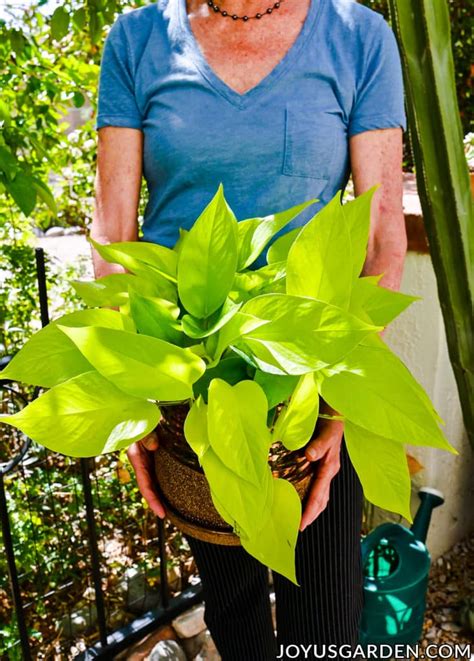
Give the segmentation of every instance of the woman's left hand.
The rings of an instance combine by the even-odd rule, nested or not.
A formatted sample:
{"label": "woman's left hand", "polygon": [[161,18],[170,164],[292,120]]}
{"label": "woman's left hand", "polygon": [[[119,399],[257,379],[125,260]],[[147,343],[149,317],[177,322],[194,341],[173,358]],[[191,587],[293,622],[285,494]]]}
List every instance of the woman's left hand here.
{"label": "woman's left hand", "polygon": [[[304,530],[306,526],[313,522],[326,507],[329,499],[331,481],[340,470],[340,451],[344,428],[344,423],[339,420],[332,420],[320,418],[320,430],[316,437],[309,442],[305,449],[306,458],[310,461],[317,461],[315,473],[305,505],[300,525],[300,531]],[[334,415],[338,413],[327,405],[322,407],[322,412]]]}

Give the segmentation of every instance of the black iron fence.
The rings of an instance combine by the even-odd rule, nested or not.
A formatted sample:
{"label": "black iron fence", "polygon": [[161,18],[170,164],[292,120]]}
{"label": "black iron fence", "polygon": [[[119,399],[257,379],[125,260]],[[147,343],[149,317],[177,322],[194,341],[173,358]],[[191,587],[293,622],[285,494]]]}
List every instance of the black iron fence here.
{"label": "black iron fence", "polygon": [[[0,659],[35,659],[110,658],[201,599],[201,590],[189,549],[179,532],[168,522],[157,519],[145,505],[120,453],[94,459],[76,460],[52,453],[36,445],[18,431],[2,424],[0,431]],[[11,413],[23,407],[37,392],[20,390],[19,385],[3,381],[0,385],[0,406],[2,413]],[[36,253],[41,315],[43,325],[49,322],[43,252],[39,249]]]}

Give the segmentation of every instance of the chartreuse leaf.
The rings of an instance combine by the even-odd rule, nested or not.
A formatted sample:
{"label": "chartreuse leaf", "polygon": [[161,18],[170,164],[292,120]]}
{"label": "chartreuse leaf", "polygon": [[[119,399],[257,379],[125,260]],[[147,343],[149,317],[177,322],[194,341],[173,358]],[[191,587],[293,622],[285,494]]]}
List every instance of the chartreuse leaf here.
{"label": "chartreuse leaf", "polygon": [[318,200],[312,199],[300,204],[292,207],[284,211],[269,215],[265,217],[254,218],[243,220],[238,223],[238,270],[240,271],[252,264],[257,258],[274,235],[284,227],[307,207]]}
{"label": "chartreuse leaf", "polygon": [[268,403],[264,392],[256,382],[250,380],[242,381],[233,386],[220,379],[213,379],[210,384],[208,394],[208,430],[211,447],[224,464],[241,478],[257,486],[262,484],[271,441],[271,436],[266,424],[268,408]]}
{"label": "chartreuse leaf", "polygon": [[180,227],[179,230],[179,236],[178,240],[173,247],[173,249],[177,254],[179,259],[179,254],[181,251],[183,245],[186,238],[189,233],[189,231],[185,229]]}
{"label": "chartreuse leaf", "polygon": [[34,334],[13,358],[4,370],[0,371],[0,378],[9,379],[43,387],[52,387],[75,376],[91,370],[92,366],[67,336],[58,328],[58,324],[65,326],[98,326],[119,329],[123,330],[128,324],[128,320],[117,311],[109,310],[83,310],[62,316]]}
{"label": "chartreuse leaf", "polygon": [[233,527],[235,533],[238,534],[241,530],[241,529],[234,517],[226,508],[215,492],[210,489],[211,497],[213,503],[215,508],[222,518]]}
{"label": "chartreuse leaf", "polygon": [[400,314],[413,302],[421,299],[421,297],[409,295],[377,285],[372,276],[358,278],[354,284],[351,297],[350,310],[357,314],[362,309],[374,323],[386,326],[389,323]]}
{"label": "chartreuse leaf", "polygon": [[254,339],[251,337],[246,337],[244,341],[237,343],[237,348],[245,352],[253,360],[255,364],[260,370],[277,375],[299,375],[320,369],[326,365],[326,362],[312,356],[307,352],[301,354],[300,348],[292,343],[269,341],[271,340]]}
{"label": "chartreuse leaf", "polygon": [[282,294],[286,293],[286,273],[281,272],[279,275],[265,283],[260,286],[251,292],[252,296],[261,295],[269,293],[278,293]]}
{"label": "chartreuse leaf", "polygon": [[133,273],[144,272],[153,275],[153,272],[158,272],[171,282],[176,282],[177,264],[177,255],[174,250],[158,244],[142,241],[116,242],[109,244],[100,244],[90,237],[89,241],[104,260],[111,263],[119,264]]}
{"label": "chartreuse leaf", "polygon": [[241,478],[227,466],[222,461],[211,446],[209,441],[208,424],[208,414],[209,408],[200,396],[194,403],[185,419],[184,430],[187,441],[198,456],[209,484],[211,495],[214,505],[224,520],[232,526],[239,536],[244,530],[246,535],[254,535],[255,531],[270,514],[273,497],[273,483],[270,468],[267,462],[268,456],[263,457],[263,478],[257,486],[248,481]]}
{"label": "chartreuse leaf", "polygon": [[[282,376],[290,374],[290,370],[295,366],[291,356],[286,360],[286,355],[281,355],[285,351],[279,346],[273,347],[272,343],[263,342],[259,340],[253,340],[249,339],[247,342],[239,341],[231,346],[232,350],[249,362],[249,364],[262,371],[277,376]],[[281,363],[288,367],[288,370],[281,366],[273,354],[277,354],[281,359]],[[270,344],[270,349],[266,345]]]}
{"label": "chartreuse leaf", "polygon": [[302,227],[298,227],[286,232],[276,239],[269,248],[267,252],[267,263],[272,264],[276,262],[284,261],[286,262],[288,255],[290,249],[299,233],[301,232],[303,225]]}
{"label": "chartreuse leaf", "polygon": [[302,507],[300,498],[294,486],[287,480],[273,477],[273,499],[271,512],[264,524],[255,535],[247,537],[243,534],[240,538],[243,548],[262,563],[281,574],[299,587],[301,585],[297,582],[295,562],[295,548],[301,519]]}
{"label": "chartreuse leaf", "polygon": [[209,385],[212,379],[219,378],[225,381],[231,385],[234,385],[240,381],[247,379],[253,375],[253,372],[249,366],[240,356],[231,355],[220,360],[215,367],[207,368],[205,372],[193,386],[195,396],[201,395],[207,403],[208,389]]}
{"label": "chartreuse leaf", "polygon": [[357,278],[360,274],[366,259],[371,217],[371,205],[374,194],[379,186],[378,184],[365,192],[354,199],[342,205],[342,212],[345,217],[351,240],[352,250],[352,268],[353,278]]}
{"label": "chartreuse leaf", "polygon": [[344,426],[344,434],[349,456],[361,482],[365,497],[375,505],[389,511],[397,513],[404,517],[411,523],[410,501],[411,483],[407,460],[403,444],[369,431],[346,419]]}
{"label": "chartreuse leaf", "polygon": [[[250,300],[242,305],[241,313],[268,320],[268,323],[240,335],[246,344],[259,358],[271,363],[276,360],[276,366],[291,374],[302,374],[319,369],[340,359],[370,333],[382,329],[382,327],[368,324],[339,308],[324,302],[307,297],[278,294],[266,294]],[[269,360],[268,353],[274,358]]]}
{"label": "chartreuse leaf", "polygon": [[337,193],[330,202],[317,213],[303,228],[288,252],[286,282],[288,294],[312,297],[347,309],[349,305],[353,276],[351,240],[347,223],[340,201],[340,193]]}
{"label": "chartreuse leaf", "polygon": [[127,273],[115,273],[97,279],[93,281],[73,281],[72,285],[76,291],[88,306],[96,307],[109,306],[113,307],[123,305],[128,302],[128,291],[130,287],[139,290],[142,295],[151,296],[157,296],[159,292],[156,286],[147,279]]}
{"label": "chartreuse leaf", "polygon": [[54,324],[50,324],[33,335],[13,358],[6,368],[0,372],[0,379],[9,379],[37,386],[51,387],[79,374],[89,371],[93,368],[71,341]]}
{"label": "chartreuse leaf", "polygon": [[201,459],[204,453],[209,447],[208,424],[207,411],[208,407],[200,395],[194,402],[186,417],[184,425],[184,432],[186,440],[197,455]]}
{"label": "chartreuse leaf", "polygon": [[321,385],[321,395],[330,405],[352,422],[368,430],[401,443],[441,448],[458,455],[457,450],[448,442],[438,425],[438,417],[426,393],[401,360],[378,337],[375,341],[372,337],[370,343],[362,343],[343,358],[344,370],[325,377]]}
{"label": "chartreuse leaf", "polygon": [[[258,530],[270,514],[273,497],[273,480],[268,462],[264,468],[262,482],[256,485],[249,481],[241,478],[219,458],[211,445],[201,457],[201,462],[204,472],[209,482],[212,497],[217,497],[216,508],[226,521],[235,528],[237,535],[245,534],[250,537],[255,536]],[[225,510],[218,509],[220,504]]]}
{"label": "chartreuse leaf", "polygon": [[114,451],[125,447],[144,436],[155,428],[159,421],[160,413],[157,405],[125,393],[95,371],[89,371],[57,385],[41,395],[18,413],[0,416],[0,421],[18,428],[29,437],[53,451],[76,457],[89,457]]}
{"label": "chartreuse leaf", "polygon": [[273,438],[282,442],[288,450],[296,450],[304,446],[312,438],[318,417],[319,411],[319,381],[317,373],[307,373],[300,378],[288,404],[284,407],[278,416],[273,432]]}
{"label": "chartreuse leaf", "polygon": [[167,341],[177,345],[182,345],[183,335],[180,323],[177,321],[180,313],[179,309],[173,302],[159,298],[142,296],[130,288],[129,293],[130,313],[139,333],[147,335]]}
{"label": "chartreuse leaf", "polygon": [[276,263],[267,265],[255,270],[237,273],[234,280],[233,289],[239,300],[247,300],[258,294],[262,289],[277,285],[279,283],[285,283],[286,273],[286,261]]}
{"label": "chartreuse leaf", "polygon": [[113,307],[120,306],[126,303],[128,299],[128,279],[137,277],[131,274],[111,274],[98,279],[94,281],[72,281],[71,284],[76,292],[88,306],[94,307],[109,306]]}
{"label": "chartreuse leaf", "polygon": [[117,311],[108,309],[87,309],[76,311],[55,319],[51,324],[75,327],[95,326],[105,328],[109,328],[121,330],[134,330],[133,322],[126,316]]}
{"label": "chartreuse leaf", "polygon": [[192,398],[192,384],[201,376],[205,369],[205,362],[189,349],[180,348],[160,339],[119,330],[95,327],[83,328],[59,327],[70,338],[93,367],[106,378],[113,382],[117,387],[133,396],[164,401],[177,401]]}
{"label": "chartreuse leaf", "polygon": [[100,244],[89,237],[89,241],[98,253],[105,261],[121,265],[132,273],[143,278],[153,284],[156,289],[156,295],[174,302],[177,302],[176,274],[177,252],[160,245],[141,241],[123,242],[117,242],[110,244]]}
{"label": "chartreuse leaf", "polygon": [[206,337],[215,333],[227,323],[237,312],[242,304],[236,303],[229,298],[227,298],[221,308],[217,310],[214,314],[204,320],[195,318],[191,315],[184,315],[182,319],[183,329],[186,334],[192,338],[198,339]]}
{"label": "chartreuse leaf", "polygon": [[[198,397],[191,408],[185,421],[184,430],[187,441],[198,456],[209,484],[214,505],[223,518],[240,534],[244,531],[248,535],[254,535],[255,531],[269,515],[273,496],[272,491],[272,478],[268,463],[268,442],[264,453],[260,448],[258,472],[262,477],[256,484],[239,476],[227,460],[225,464],[211,443],[211,438],[216,432],[209,429],[219,423],[215,417],[211,406],[216,407],[216,395],[219,399],[219,387],[223,385],[232,391],[237,389],[237,399],[240,405],[247,405],[249,396],[257,394],[258,409],[265,408],[263,415],[266,416],[266,401],[264,395],[253,382],[244,382],[234,389],[216,378],[214,383],[214,402],[207,407],[202,397]],[[256,435],[261,435],[262,430],[262,411],[255,414],[251,414],[242,431],[247,435],[247,441],[251,444]],[[230,430],[220,428],[215,448],[221,453],[221,438],[228,434]],[[269,433],[265,426],[263,434],[269,442]],[[251,459],[250,468],[254,474],[254,466]],[[260,437],[256,443],[262,445]],[[257,446],[255,456],[259,454]],[[256,449],[249,446],[250,451]]]}
{"label": "chartreuse leaf", "polygon": [[210,365],[212,368],[217,363],[225,349],[238,340],[245,334],[269,322],[255,316],[247,314],[238,311],[219,331],[216,336],[209,338],[207,348],[213,359]]}
{"label": "chartreuse leaf", "polygon": [[231,289],[237,265],[237,221],[224,196],[222,183],[216,194],[196,221],[183,242],[178,261],[178,289],[180,299],[188,313],[200,319],[207,318],[223,304]]}
{"label": "chartreuse leaf", "polygon": [[[392,352],[379,335],[373,335],[371,336],[367,336],[361,343],[362,345],[367,346],[384,351],[388,350],[392,357],[393,357],[400,362],[403,368],[401,372],[403,375],[408,369],[397,355]],[[418,393],[425,403],[427,407],[431,412],[437,421],[445,426],[445,422],[433,405],[431,400],[427,393],[420,384],[417,385],[421,386],[418,389]],[[410,373],[411,379],[415,378]]]}
{"label": "chartreuse leaf", "polygon": [[298,376],[273,374],[259,370],[257,370],[255,374],[254,379],[264,391],[268,401],[268,408],[272,409],[278,404],[288,399],[294,390],[298,382]]}

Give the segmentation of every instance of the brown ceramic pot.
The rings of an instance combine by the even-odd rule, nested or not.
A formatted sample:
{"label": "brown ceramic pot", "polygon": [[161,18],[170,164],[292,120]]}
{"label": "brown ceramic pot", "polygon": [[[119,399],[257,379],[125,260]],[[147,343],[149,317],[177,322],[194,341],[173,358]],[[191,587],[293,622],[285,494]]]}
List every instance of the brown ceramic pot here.
{"label": "brown ceramic pot", "polygon": [[[161,406],[162,418],[156,429],[161,444],[155,454],[155,464],[158,487],[168,517],[177,528],[193,537],[214,543],[228,545],[239,545],[240,541],[230,525],[222,519],[213,504],[209,486],[197,456],[186,441],[183,430],[184,421],[189,409],[187,405]],[[308,490],[312,475],[312,464],[304,457],[304,450],[289,451],[279,441],[270,447],[269,462],[274,476],[288,480],[292,483],[303,500]]]}

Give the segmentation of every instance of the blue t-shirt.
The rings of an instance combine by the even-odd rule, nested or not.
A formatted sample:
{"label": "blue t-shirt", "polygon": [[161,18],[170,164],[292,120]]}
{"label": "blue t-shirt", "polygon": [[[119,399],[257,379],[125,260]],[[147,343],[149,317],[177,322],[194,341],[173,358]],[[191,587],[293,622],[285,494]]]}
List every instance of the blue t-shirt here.
{"label": "blue t-shirt", "polygon": [[[400,58],[394,33],[381,15],[352,0],[312,0],[297,40],[274,69],[249,91],[241,95],[224,83],[208,64],[192,32],[184,0],[158,0],[150,5],[129,11],[116,19],[105,41],[100,72],[96,129],[107,125],[140,129],[144,132],[143,172],[149,193],[143,221],[143,239],[172,247],[178,239],[180,226],[188,230],[223,182],[225,197],[239,220],[271,214],[313,198],[319,198],[282,231],[287,231],[308,221],[340,189],[344,189],[350,174],[348,137],[367,130],[406,126]],[[262,256],[254,266],[264,264]]]}

